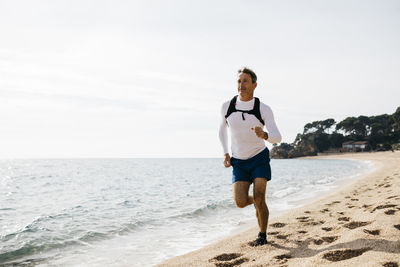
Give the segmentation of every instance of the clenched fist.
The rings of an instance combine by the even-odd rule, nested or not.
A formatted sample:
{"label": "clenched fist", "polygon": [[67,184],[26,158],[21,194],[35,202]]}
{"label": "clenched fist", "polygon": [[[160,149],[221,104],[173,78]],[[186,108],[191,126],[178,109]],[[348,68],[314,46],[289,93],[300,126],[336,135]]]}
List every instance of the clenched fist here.
{"label": "clenched fist", "polygon": [[257,136],[258,137],[263,139],[266,140],[268,139],[268,133],[263,131],[263,129],[261,127],[257,126],[253,128],[250,129],[254,131]]}
{"label": "clenched fist", "polygon": [[226,155],[225,153],[225,158],[223,162],[224,166],[227,168],[229,168],[231,165],[230,159],[230,155],[227,153]]}

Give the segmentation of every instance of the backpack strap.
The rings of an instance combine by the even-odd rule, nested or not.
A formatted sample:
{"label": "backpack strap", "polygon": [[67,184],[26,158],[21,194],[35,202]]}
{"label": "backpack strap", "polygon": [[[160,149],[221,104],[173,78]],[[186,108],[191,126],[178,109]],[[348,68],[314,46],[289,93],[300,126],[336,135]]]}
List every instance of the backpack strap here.
{"label": "backpack strap", "polygon": [[261,116],[260,107],[260,102],[259,98],[255,97],[254,96],[255,99],[254,106],[252,110],[245,111],[236,109],[236,103],[238,95],[236,95],[231,99],[227,112],[225,116],[226,120],[233,112],[241,111],[239,112],[242,112],[242,117],[244,121],[244,117],[243,113],[246,113],[254,115],[264,126],[265,124]]}
{"label": "backpack strap", "polygon": [[226,120],[232,113],[237,111],[236,108],[236,103],[238,95],[237,95],[235,96],[231,99],[226,115],[225,116]]}
{"label": "backpack strap", "polygon": [[265,125],[265,123],[262,118],[261,116],[260,107],[260,102],[259,98],[255,97],[255,101],[253,110],[251,110],[255,113],[251,113],[264,125]]}

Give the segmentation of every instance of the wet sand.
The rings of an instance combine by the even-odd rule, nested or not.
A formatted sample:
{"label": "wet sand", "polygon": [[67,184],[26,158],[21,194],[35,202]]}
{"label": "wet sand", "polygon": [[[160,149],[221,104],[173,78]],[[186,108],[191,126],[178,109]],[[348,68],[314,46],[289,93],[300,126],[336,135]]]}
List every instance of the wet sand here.
{"label": "wet sand", "polygon": [[267,232],[268,244],[254,248],[248,244],[255,239],[258,233],[258,227],[254,227],[195,251],[165,261],[156,266],[215,266],[219,267],[244,266],[381,266],[389,267],[400,265],[400,152],[377,152],[375,153],[358,153],[313,157],[318,158],[367,160],[373,162],[376,169],[372,172],[359,177],[347,185],[336,190],[299,208],[286,213],[270,220]]}

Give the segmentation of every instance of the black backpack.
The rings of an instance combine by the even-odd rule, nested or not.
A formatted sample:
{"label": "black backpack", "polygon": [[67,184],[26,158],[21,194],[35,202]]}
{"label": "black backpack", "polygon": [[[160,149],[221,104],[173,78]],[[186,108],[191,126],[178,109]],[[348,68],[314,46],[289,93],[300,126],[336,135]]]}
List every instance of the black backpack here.
{"label": "black backpack", "polygon": [[235,95],[230,102],[229,107],[225,116],[226,120],[233,112],[242,112],[242,119],[245,120],[244,113],[252,114],[253,115],[264,125],[266,125],[261,117],[260,108],[260,102],[259,98],[255,97],[254,106],[252,110],[237,110],[236,107],[236,103],[238,95]]}

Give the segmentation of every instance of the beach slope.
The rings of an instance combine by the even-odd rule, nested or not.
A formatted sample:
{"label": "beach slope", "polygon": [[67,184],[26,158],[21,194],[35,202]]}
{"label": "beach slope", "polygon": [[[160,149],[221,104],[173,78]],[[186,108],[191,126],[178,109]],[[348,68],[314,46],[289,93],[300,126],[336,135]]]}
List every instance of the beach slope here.
{"label": "beach slope", "polygon": [[215,266],[219,267],[242,266],[353,266],[400,266],[400,152],[378,152],[376,153],[360,153],[315,157],[312,159],[318,158],[367,160],[373,162],[375,166],[375,170],[358,178],[349,184],[335,191],[300,208],[296,209],[270,220],[267,233],[269,244],[255,248],[248,245],[250,241],[254,240],[258,232],[256,227],[219,241],[196,251],[164,261],[157,266]]}

